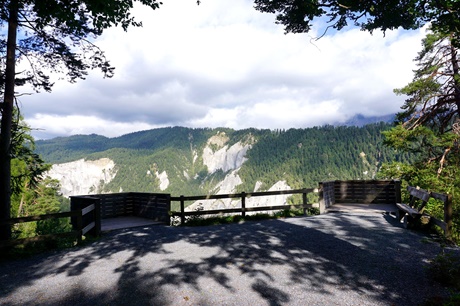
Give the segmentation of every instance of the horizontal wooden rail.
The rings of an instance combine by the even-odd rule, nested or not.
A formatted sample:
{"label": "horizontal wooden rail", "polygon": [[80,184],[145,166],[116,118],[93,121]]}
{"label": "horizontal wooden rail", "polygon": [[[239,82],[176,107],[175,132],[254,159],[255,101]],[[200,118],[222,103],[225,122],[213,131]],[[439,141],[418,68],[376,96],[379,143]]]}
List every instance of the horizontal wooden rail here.
{"label": "horizontal wooden rail", "polygon": [[[313,206],[312,204],[308,204],[304,205],[300,204],[298,205],[286,205],[268,206],[246,207],[244,210],[247,212],[265,211],[276,210],[294,209],[305,208],[312,208]],[[241,213],[243,209],[241,208],[231,208],[227,209],[223,209],[200,211],[195,211],[183,212],[184,216],[208,215],[214,214],[235,213]],[[173,212],[171,216],[180,216],[183,214],[180,212]]]}
{"label": "horizontal wooden rail", "polygon": [[314,188],[310,188],[306,189],[286,190],[273,191],[257,192],[248,193],[244,192],[235,194],[223,194],[207,195],[191,196],[171,197],[170,200],[173,201],[181,201],[182,199],[186,201],[207,200],[217,199],[232,198],[240,198],[244,195],[247,198],[251,197],[266,196],[278,195],[293,194],[297,194],[314,192],[317,190]]}
{"label": "horizontal wooden rail", "polygon": [[77,216],[79,212],[77,211],[72,211],[68,212],[54,213],[41,215],[13,218],[0,222],[0,225],[11,225],[19,223],[22,223],[52,219],[70,217],[75,217]]}
{"label": "horizontal wooden rail", "polygon": [[[244,217],[247,212],[278,210],[288,209],[303,208],[305,210],[312,207],[312,205],[307,204],[307,193],[318,192],[318,189],[314,188],[304,188],[306,189],[287,190],[256,192],[247,193],[245,192],[234,194],[225,194],[211,195],[171,197],[170,201],[180,201],[180,212],[172,212],[171,216],[180,217],[181,219],[181,224],[185,224],[185,217],[190,216],[235,213],[240,213]],[[232,208],[212,210],[202,210],[185,212],[185,201],[209,200],[224,199],[227,198],[241,198],[241,208]],[[302,194],[302,200],[303,204],[295,205],[258,206],[256,207],[246,207],[246,199],[252,197],[283,195],[291,195],[293,194]]]}
{"label": "horizontal wooden rail", "polygon": [[83,235],[84,235],[94,228],[95,226],[95,222],[92,222],[90,223],[81,230],[82,234]]}
{"label": "horizontal wooden rail", "polygon": [[[26,245],[35,242],[45,241],[50,239],[54,239],[60,237],[78,237],[81,231],[75,230],[70,232],[51,234],[47,234],[34,237],[17,239],[12,240],[0,241],[0,248],[6,247],[10,247],[18,245]],[[81,211],[69,211],[71,212],[66,212],[46,214],[42,215],[32,216],[13,218],[0,222],[0,225],[11,225],[21,223],[40,221],[44,220],[71,217],[78,217],[81,213]]]}
{"label": "horizontal wooden rail", "polygon": [[439,193],[435,192],[431,192],[430,195],[433,198],[442,201],[444,204],[444,220],[440,220],[434,217],[431,217],[430,221],[441,228],[444,232],[445,236],[449,239],[452,233],[453,212],[452,201],[452,195],[448,194]]}
{"label": "horizontal wooden rail", "polygon": [[82,215],[86,215],[87,214],[95,209],[95,205],[93,204],[90,205],[82,209],[81,213]]}
{"label": "horizontal wooden rail", "polygon": [[[78,209],[67,212],[54,213],[34,216],[12,218],[0,222],[0,225],[11,225],[21,223],[33,222],[51,219],[68,218],[75,218],[77,226],[70,232],[51,234],[47,234],[29,238],[15,239],[14,240],[0,241],[0,248],[5,247],[9,247],[22,244],[24,245],[36,242],[43,241],[60,237],[76,237],[80,243],[82,240],[82,236],[85,235],[92,230],[98,236],[100,229],[100,216],[98,213],[100,209],[97,203],[100,199],[96,198],[87,197],[84,199],[96,202],[87,206],[82,209]],[[91,221],[85,225],[83,223],[83,217],[90,214],[92,215]]]}

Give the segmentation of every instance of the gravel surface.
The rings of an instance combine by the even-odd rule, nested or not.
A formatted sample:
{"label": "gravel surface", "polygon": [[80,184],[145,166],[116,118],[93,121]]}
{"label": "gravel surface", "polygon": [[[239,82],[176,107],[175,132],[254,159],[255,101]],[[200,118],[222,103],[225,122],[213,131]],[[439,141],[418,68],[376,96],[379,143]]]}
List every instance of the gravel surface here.
{"label": "gravel surface", "polygon": [[419,305],[428,298],[443,296],[448,290],[427,277],[426,264],[442,250],[438,244],[416,232],[401,228],[390,215],[371,213],[329,213],[320,216],[258,221],[218,226],[196,227],[171,227],[158,225],[109,232],[97,241],[82,247],[45,254],[26,259],[0,263],[0,305],[374,305]]}

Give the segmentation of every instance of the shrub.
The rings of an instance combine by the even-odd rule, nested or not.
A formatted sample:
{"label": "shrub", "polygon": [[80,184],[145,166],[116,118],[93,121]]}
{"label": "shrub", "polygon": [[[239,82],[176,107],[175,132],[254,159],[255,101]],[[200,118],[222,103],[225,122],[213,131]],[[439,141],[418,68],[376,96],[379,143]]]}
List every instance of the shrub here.
{"label": "shrub", "polygon": [[431,277],[435,280],[447,286],[452,287],[457,290],[460,290],[460,256],[451,252],[444,252],[437,255],[431,262],[428,270]]}

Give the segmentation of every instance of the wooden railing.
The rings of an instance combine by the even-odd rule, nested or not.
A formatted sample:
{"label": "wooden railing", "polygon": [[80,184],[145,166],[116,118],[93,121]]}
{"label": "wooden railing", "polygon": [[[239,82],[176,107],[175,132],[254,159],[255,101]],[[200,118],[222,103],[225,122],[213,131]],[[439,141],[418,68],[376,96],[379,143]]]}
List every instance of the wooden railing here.
{"label": "wooden railing", "polygon": [[82,204],[83,199],[88,197],[100,199],[100,211],[101,219],[105,219],[123,216],[134,216],[146,218],[167,223],[169,222],[170,200],[170,195],[167,194],[132,192],[126,192],[124,193],[98,194],[83,196],[71,196],[71,210],[80,209]]}
{"label": "wooden railing", "polygon": [[371,204],[393,204],[401,201],[401,185],[399,180],[355,180],[343,181],[338,180],[334,181],[324,182],[320,183],[320,188],[323,192],[326,207],[337,203],[344,204],[350,203]]}
{"label": "wooden railing", "polygon": [[95,236],[99,236],[101,228],[99,210],[100,212],[100,206],[99,199],[86,197],[87,204],[84,208],[67,212],[55,213],[33,216],[14,218],[9,219],[0,223],[2,225],[12,225],[22,223],[33,222],[51,219],[70,218],[74,228],[68,232],[42,235],[34,237],[10,240],[4,241],[0,241],[0,248],[36,242],[59,238],[60,237],[75,237],[80,244],[83,236],[88,234]]}
{"label": "wooden railing", "polygon": [[438,226],[444,231],[444,235],[448,238],[450,238],[452,234],[453,211],[452,200],[452,195],[444,194],[435,192],[431,192],[430,195],[431,197],[444,203],[444,220],[441,220],[432,216],[430,216],[430,222]]}
{"label": "wooden railing", "polygon": [[[307,203],[307,194],[312,192],[317,193],[317,189],[309,188],[311,189],[284,190],[278,191],[256,192],[248,193],[244,192],[235,194],[222,194],[212,195],[190,196],[171,197],[170,201],[180,201],[180,212],[172,212],[172,217],[180,217],[181,224],[185,224],[185,220],[187,216],[210,215],[212,214],[216,215],[221,214],[240,213],[244,217],[247,212],[254,212],[267,211],[291,209],[304,209],[304,213],[308,208],[312,208],[312,205]],[[246,207],[246,199],[250,197],[272,196],[277,195],[292,195],[294,194],[302,194],[302,204],[294,205],[257,206],[255,207]],[[185,201],[211,200],[224,199],[228,199],[237,198],[241,199],[241,207],[235,208],[228,208],[208,210],[185,211]]]}
{"label": "wooden railing", "polygon": [[[140,193],[134,192],[114,194],[106,194],[71,197],[71,211],[67,212],[9,219],[0,223],[9,226],[20,223],[62,218],[71,218],[72,231],[63,233],[43,235],[31,238],[4,241],[0,241],[0,247],[22,244],[65,236],[74,236],[80,243],[84,235],[99,236],[101,229],[101,219],[130,215],[145,217],[170,223],[170,216],[179,217],[182,224],[184,224],[187,216],[234,214],[240,214],[244,216],[249,212],[255,212],[294,209],[301,209],[305,211],[314,206],[307,203],[307,193],[317,193],[319,201],[319,207],[320,213],[324,213],[327,208],[337,203],[345,204],[350,203],[375,204],[383,203],[388,204],[401,202],[401,186],[399,180],[383,181],[372,181],[337,181],[321,182],[318,189],[309,188],[305,189],[227,194],[172,197],[168,194]],[[301,204],[291,205],[255,206],[248,207],[246,200],[252,197],[257,197],[283,195],[293,195],[302,194]],[[240,207],[206,210],[185,211],[185,201],[214,200],[219,199],[240,199]],[[450,235],[452,226],[452,196],[438,193],[431,192],[431,197],[444,202],[444,220],[432,218],[432,222],[444,230],[447,237]],[[180,211],[170,212],[172,201],[180,202]]]}
{"label": "wooden railing", "polygon": [[320,196],[320,203],[319,208],[320,210],[320,214],[324,213],[326,209],[333,205],[335,202],[335,191],[334,187],[335,183],[334,181],[330,181],[326,182],[322,182],[319,184]]}

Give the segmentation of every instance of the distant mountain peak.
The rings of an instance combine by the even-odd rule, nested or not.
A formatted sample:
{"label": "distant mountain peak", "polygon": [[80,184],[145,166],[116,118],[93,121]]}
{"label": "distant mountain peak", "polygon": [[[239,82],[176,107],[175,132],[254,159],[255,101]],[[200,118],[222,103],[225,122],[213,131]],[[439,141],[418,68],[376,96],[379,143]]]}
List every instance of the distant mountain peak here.
{"label": "distant mountain peak", "polygon": [[354,126],[361,127],[370,124],[378,123],[382,122],[389,123],[393,123],[393,122],[395,118],[395,114],[390,114],[379,116],[366,116],[362,114],[356,114],[356,115],[350,118],[346,121],[342,123],[338,123],[334,125],[345,126]]}

